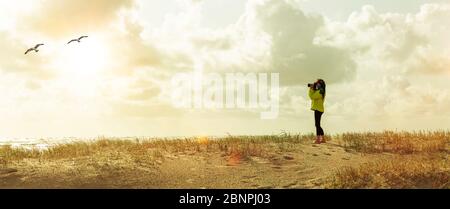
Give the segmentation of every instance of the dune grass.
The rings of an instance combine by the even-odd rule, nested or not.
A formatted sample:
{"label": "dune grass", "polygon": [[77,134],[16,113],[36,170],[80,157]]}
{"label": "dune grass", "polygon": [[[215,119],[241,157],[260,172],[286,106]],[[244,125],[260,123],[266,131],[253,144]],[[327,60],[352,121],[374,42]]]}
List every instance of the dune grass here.
{"label": "dune grass", "polygon": [[113,152],[113,151],[138,155],[145,155],[149,154],[161,157],[163,152],[189,152],[193,153],[206,152],[221,152],[226,155],[231,156],[239,156],[244,159],[253,156],[257,156],[262,157],[266,155],[264,148],[266,144],[280,144],[279,147],[287,146],[286,144],[309,142],[313,135],[292,135],[284,133],[280,135],[264,136],[230,136],[219,139],[211,139],[207,137],[201,137],[178,139],[145,139],[127,140],[100,138],[97,140],[89,142],[77,142],[57,145],[44,150],[17,148],[13,148],[10,146],[0,146],[0,164],[6,164],[13,161],[19,161],[25,159],[41,159],[43,160],[73,158],[89,156],[103,152]]}
{"label": "dune grass", "polygon": [[[359,167],[351,167],[344,165],[340,169],[331,174],[327,186],[331,188],[450,188],[450,165],[448,157],[450,144],[450,132],[441,131],[437,132],[398,132],[386,131],[375,133],[348,133],[327,137],[333,143],[341,146],[350,152],[373,155],[386,154],[394,157],[386,159],[381,158],[375,162],[364,164]],[[43,150],[16,148],[9,146],[0,146],[0,168],[28,159],[32,159],[45,162],[66,159],[88,158],[102,166],[110,163],[108,159],[116,157],[126,159],[120,166],[127,165],[131,168],[135,163],[153,166],[164,161],[165,156],[177,153],[196,155],[197,154],[217,153],[228,159],[229,164],[236,165],[256,157],[265,158],[271,158],[275,152],[282,153],[295,151],[301,145],[310,145],[314,139],[314,134],[302,135],[283,133],[279,135],[257,136],[229,136],[217,139],[213,139],[206,137],[198,137],[178,139],[144,139],[126,140],[102,138],[89,142],[77,142],[57,145]],[[100,159],[104,159],[105,163],[100,163]]]}
{"label": "dune grass", "polygon": [[377,154],[378,153],[387,153],[395,155],[394,159],[382,160],[375,162],[365,164],[357,168],[345,167],[335,172],[331,179],[330,188],[446,188],[450,188],[450,161],[448,158],[450,151],[450,132],[398,132],[386,131],[379,133],[349,133],[339,136],[339,141],[341,145],[348,149],[363,153]]}
{"label": "dune grass", "polygon": [[359,152],[370,153],[389,153],[402,154],[425,153],[430,153],[446,151],[450,143],[450,132],[446,132],[442,131],[438,132],[425,131],[413,132],[402,132],[384,131],[386,132],[372,133],[348,133],[340,135],[338,137],[340,144],[346,148],[355,150]]}
{"label": "dune grass", "polygon": [[401,156],[393,159],[385,160],[364,164],[358,168],[345,167],[336,172],[333,176],[330,183],[331,188],[359,189],[360,188],[394,188],[398,189],[409,188],[429,188],[450,189],[450,164],[447,158],[441,158],[422,156]]}

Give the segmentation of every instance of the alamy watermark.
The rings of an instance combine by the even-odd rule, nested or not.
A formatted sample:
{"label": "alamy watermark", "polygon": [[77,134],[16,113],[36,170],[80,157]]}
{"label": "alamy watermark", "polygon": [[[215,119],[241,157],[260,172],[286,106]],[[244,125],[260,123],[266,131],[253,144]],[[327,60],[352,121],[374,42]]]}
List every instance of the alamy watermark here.
{"label": "alamy watermark", "polygon": [[172,102],[174,106],[178,108],[211,109],[236,109],[261,110],[260,115],[261,119],[274,119],[278,118],[279,114],[280,92],[279,87],[279,73],[228,73],[226,74],[212,73],[205,74],[200,72],[193,72],[191,73],[178,73],[172,79]]}

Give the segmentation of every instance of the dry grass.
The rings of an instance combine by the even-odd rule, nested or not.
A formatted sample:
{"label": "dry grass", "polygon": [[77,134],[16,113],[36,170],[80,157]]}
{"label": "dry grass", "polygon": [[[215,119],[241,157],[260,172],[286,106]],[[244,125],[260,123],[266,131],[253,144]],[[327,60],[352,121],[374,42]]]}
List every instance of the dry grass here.
{"label": "dry grass", "polygon": [[65,159],[71,159],[90,156],[93,156],[99,153],[117,153],[130,154],[130,155],[138,158],[144,156],[148,157],[149,156],[156,158],[160,158],[162,156],[158,149],[153,149],[145,144],[142,144],[131,141],[117,140],[110,140],[102,139],[94,142],[78,142],[74,143],[57,145],[46,150],[42,150],[32,149],[32,150],[21,148],[13,148],[10,146],[4,146],[0,147],[0,160],[6,165],[13,162],[17,162],[26,159],[52,160]]}
{"label": "dry grass", "polygon": [[394,154],[394,159],[384,160],[380,160],[375,163],[364,164],[358,168],[345,167],[339,170],[334,174],[330,184],[332,188],[450,188],[450,165],[448,157],[450,141],[450,132],[398,132],[387,131],[380,133],[352,133],[344,134],[339,137],[339,141],[345,148],[364,153],[389,153]]}
{"label": "dry grass", "polygon": [[334,174],[330,184],[330,188],[415,188],[442,188],[450,189],[450,165],[447,158],[440,158],[417,156],[401,156],[393,159],[380,161],[373,163],[367,163],[358,168],[345,167]]}
{"label": "dry grass", "polygon": [[387,131],[379,133],[350,133],[339,135],[339,143],[346,148],[355,150],[359,152],[372,153],[380,153],[385,152],[399,154],[429,153],[448,151],[450,142],[450,132],[398,132]]}
{"label": "dry grass", "polygon": [[[7,146],[0,146],[0,165],[13,161],[18,161],[29,158],[38,159],[54,159],[73,158],[90,156],[96,153],[110,151],[120,152],[141,155],[159,155],[161,158],[164,152],[181,152],[185,153],[216,152],[221,152],[229,156],[239,155],[244,159],[252,156],[263,157],[267,155],[265,148],[267,144],[272,145],[277,149],[281,151],[290,151],[295,150],[296,144],[311,142],[314,138],[314,134],[302,135],[292,135],[288,133],[283,133],[279,135],[257,136],[230,136],[219,139],[211,139],[206,137],[190,138],[170,140],[161,139],[135,140],[111,140],[103,138],[93,142],[80,142],[58,145],[46,150],[29,150]],[[395,132],[388,131],[377,133],[348,133],[332,137],[345,148],[365,153],[380,153],[385,152],[397,154],[431,153],[442,152],[448,152],[450,143],[450,132]]]}
{"label": "dry grass", "polygon": [[[227,160],[228,165],[238,165],[256,157],[269,159],[276,153],[296,152],[300,146],[309,144],[314,140],[314,135],[292,135],[285,132],[279,135],[257,136],[229,136],[219,139],[204,137],[177,139],[150,139],[122,140],[102,138],[93,142],[80,142],[58,145],[45,150],[30,150],[8,146],[0,146],[0,167],[6,167],[30,159],[41,162],[56,162],[67,160],[78,162],[77,159],[88,159],[89,166],[93,167],[93,172],[99,171],[100,176],[129,169],[131,174],[136,165],[152,170],[153,166],[160,164],[165,161],[165,157],[178,154],[200,155],[210,153],[221,156]],[[346,149],[362,153],[369,153],[378,161],[356,167],[345,167],[336,171],[326,185],[332,188],[450,188],[450,165],[448,157],[450,142],[450,132],[395,132],[388,131],[377,133],[349,133],[327,138],[337,142]],[[392,156],[387,158],[379,158],[379,156]]]}
{"label": "dry grass", "polygon": [[285,144],[305,143],[311,141],[312,135],[292,135],[284,133],[280,135],[260,136],[230,136],[220,139],[210,139],[205,137],[178,139],[166,139],[126,140],[101,138],[92,142],[78,142],[58,145],[45,150],[32,150],[21,148],[13,148],[10,146],[0,146],[0,165],[5,165],[11,162],[18,161],[25,159],[38,159],[47,160],[66,159],[90,156],[104,152],[117,152],[131,154],[137,156],[152,156],[161,158],[166,153],[191,153],[214,152],[221,152],[227,156],[239,156],[244,160],[254,156],[263,157],[267,154],[264,145],[269,143],[276,144],[283,144],[278,147],[289,146]]}

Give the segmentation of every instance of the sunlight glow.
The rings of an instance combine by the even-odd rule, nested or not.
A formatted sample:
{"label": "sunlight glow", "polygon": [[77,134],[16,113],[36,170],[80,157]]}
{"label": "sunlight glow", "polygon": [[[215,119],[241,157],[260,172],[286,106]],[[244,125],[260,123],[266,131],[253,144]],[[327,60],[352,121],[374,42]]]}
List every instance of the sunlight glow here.
{"label": "sunlight glow", "polygon": [[84,39],[81,43],[72,43],[66,46],[62,52],[59,57],[59,61],[58,66],[63,72],[69,74],[73,76],[99,76],[99,73],[103,71],[106,67],[108,62],[108,53],[107,49],[104,44],[100,41],[93,38]]}
{"label": "sunlight glow", "polygon": [[76,43],[66,44],[59,49],[59,54],[55,56],[53,66],[57,72],[61,82],[61,85],[67,90],[69,94],[80,99],[90,98],[95,97],[97,91],[97,87],[101,84],[101,80],[104,73],[108,66],[110,56],[108,52],[108,47],[100,40],[92,37],[81,40],[81,43]]}

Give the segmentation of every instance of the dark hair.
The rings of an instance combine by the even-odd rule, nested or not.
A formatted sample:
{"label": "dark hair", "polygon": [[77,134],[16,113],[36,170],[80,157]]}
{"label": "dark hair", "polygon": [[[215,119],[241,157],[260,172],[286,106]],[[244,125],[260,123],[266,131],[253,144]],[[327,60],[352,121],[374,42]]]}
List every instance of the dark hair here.
{"label": "dark hair", "polygon": [[322,79],[318,79],[317,83],[320,84],[320,88],[317,90],[320,90],[320,94],[322,94],[322,95],[325,100],[326,92],[326,84],[324,80]]}

